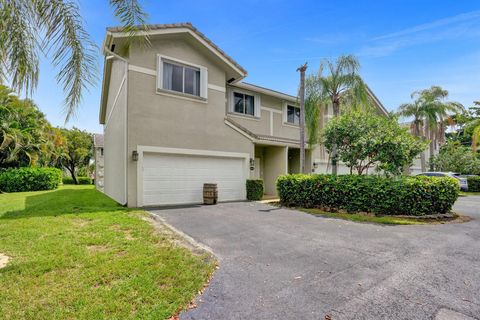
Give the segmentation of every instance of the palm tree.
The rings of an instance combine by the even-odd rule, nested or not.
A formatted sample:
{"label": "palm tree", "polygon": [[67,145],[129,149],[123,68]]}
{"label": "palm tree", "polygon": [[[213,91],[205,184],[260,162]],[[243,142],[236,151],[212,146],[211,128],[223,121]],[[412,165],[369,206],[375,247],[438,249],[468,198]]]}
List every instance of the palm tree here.
{"label": "palm tree", "polygon": [[[16,91],[24,91],[29,95],[37,87],[39,71],[39,55],[45,55],[51,58],[53,66],[59,70],[56,76],[57,83],[63,87],[66,121],[76,112],[84,91],[97,80],[97,70],[96,57],[98,50],[85,29],[84,22],[80,14],[79,6],[77,0],[0,0],[0,59],[1,63],[0,74],[0,82],[10,81],[12,88]],[[108,0],[115,14],[126,30],[132,37],[137,29],[135,25],[145,25],[146,16],[137,0]]]}
{"label": "palm tree", "polygon": [[[368,94],[366,86],[358,73],[360,65],[356,57],[350,55],[338,57],[335,61],[330,60],[326,60],[321,63],[319,73],[310,75],[307,80],[306,115],[317,115],[322,113],[314,110],[324,106],[331,105],[333,109],[333,115],[336,117],[340,115],[340,110],[341,106],[353,101],[359,105],[368,103]],[[317,119],[312,120],[307,118],[306,122],[309,135],[309,141],[317,141],[318,128]],[[334,145],[331,156],[332,168],[332,173],[336,175],[338,170],[337,163],[337,149]],[[324,69],[327,69],[327,74],[322,73]]]}
{"label": "palm tree", "polygon": [[[411,128],[415,136],[423,138],[422,129],[424,127],[426,111],[425,113],[425,106],[422,101],[417,99],[412,103],[408,103],[402,104],[399,108],[398,114],[403,117],[414,117],[411,124]],[[426,168],[425,152],[420,153],[421,159],[421,169],[423,173]]]}
{"label": "palm tree", "polygon": [[[471,147],[473,152],[475,153],[477,151],[477,147],[480,142],[480,119],[475,119],[468,124],[466,124],[472,128],[472,143]],[[474,101],[474,103],[475,107],[473,109],[480,107],[480,101]]]}
{"label": "palm tree", "polygon": [[[445,101],[448,97],[448,91],[438,86],[432,86],[431,88],[413,92],[410,96],[415,99],[413,103],[402,104],[399,108],[398,114],[403,117],[413,117],[412,124],[412,130],[414,135],[426,139],[430,140],[429,146],[430,164],[435,150],[436,142],[444,143],[445,127],[445,120],[451,119],[449,112],[457,113],[465,109],[460,103],[456,102]],[[421,152],[421,170],[426,171],[426,164],[425,153]]]}
{"label": "palm tree", "polygon": [[431,170],[432,168],[432,160],[437,142],[442,143],[444,142],[445,128],[445,121],[448,120],[452,123],[450,113],[458,113],[465,110],[464,109],[463,105],[457,102],[447,101],[446,100],[449,94],[447,90],[443,89],[439,86],[432,86],[431,88],[422,90],[414,93],[414,95],[417,95],[424,105],[425,122],[425,135],[430,141],[429,147],[430,163]]}

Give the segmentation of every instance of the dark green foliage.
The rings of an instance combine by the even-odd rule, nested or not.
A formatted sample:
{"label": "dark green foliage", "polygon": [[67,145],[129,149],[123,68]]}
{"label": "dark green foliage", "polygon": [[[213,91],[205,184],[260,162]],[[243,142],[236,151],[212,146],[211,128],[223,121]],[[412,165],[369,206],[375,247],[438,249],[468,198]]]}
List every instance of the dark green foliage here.
{"label": "dark green foliage", "polygon": [[50,190],[56,189],[59,185],[61,181],[62,174],[61,170],[54,168],[30,168],[22,168],[8,169],[0,172],[0,190],[6,192],[22,192],[27,191]]}
{"label": "dark green foliage", "polygon": [[480,176],[472,176],[467,178],[468,186],[468,191],[471,192],[480,192]]}
{"label": "dark green foliage", "polygon": [[249,179],[246,181],[247,199],[253,201],[261,200],[263,196],[264,192],[264,183],[262,179]]}
{"label": "dark green foliage", "polygon": [[383,215],[421,215],[445,213],[450,211],[459,194],[459,186],[458,181],[452,178],[422,177],[402,177],[394,179],[379,176],[347,175],[306,175],[296,174],[280,176],[277,181],[277,188],[280,199],[283,205],[310,208],[314,207],[331,210],[345,210],[349,212],[368,212]]}
{"label": "dark green foliage", "polygon": [[[79,185],[88,185],[92,184],[92,179],[88,177],[77,177],[77,181]],[[75,184],[72,178],[70,177],[63,177],[63,184]]]}

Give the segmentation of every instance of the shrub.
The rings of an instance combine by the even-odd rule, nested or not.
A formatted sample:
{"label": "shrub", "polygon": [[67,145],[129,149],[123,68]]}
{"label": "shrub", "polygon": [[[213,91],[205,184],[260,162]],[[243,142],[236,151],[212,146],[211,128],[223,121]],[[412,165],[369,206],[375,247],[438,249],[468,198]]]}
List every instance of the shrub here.
{"label": "shrub", "polygon": [[468,191],[473,192],[480,192],[480,176],[472,176],[467,178],[468,187]]}
{"label": "shrub", "polygon": [[308,208],[317,207],[329,210],[345,210],[349,212],[367,212],[384,215],[420,215],[445,213],[450,211],[459,194],[459,186],[458,181],[452,178],[424,177],[405,177],[394,179],[377,176],[343,175],[306,175],[297,174],[280,176],[277,181],[277,189],[282,204],[289,206],[304,207]]}
{"label": "shrub", "polygon": [[[79,185],[87,185],[92,184],[92,179],[88,177],[77,177],[77,181]],[[72,178],[70,177],[63,177],[62,182],[63,180],[63,184],[74,184],[74,182]]]}
{"label": "shrub", "polygon": [[27,191],[50,190],[56,189],[61,181],[62,174],[61,170],[54,168],[32,168],[26,167],[24,168],[20,168],[8,169],[0,173],[0,190],[6,192],[20,192]]}
{"label": "shrub", "polygon": [[264,184],[263,180],[259,179],[249,179],[246,181],[247,199],[249,200],[256,201],[262,199],[264,192]]}

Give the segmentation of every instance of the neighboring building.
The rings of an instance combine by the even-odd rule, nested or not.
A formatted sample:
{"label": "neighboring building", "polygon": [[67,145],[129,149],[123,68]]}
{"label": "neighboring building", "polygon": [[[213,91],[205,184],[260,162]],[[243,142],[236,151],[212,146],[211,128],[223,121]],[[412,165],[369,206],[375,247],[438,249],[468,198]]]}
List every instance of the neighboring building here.
{"label": "neighboring building", "polygon": [[[425,159],[425,170],[422,170],[421,163],[421,155],[417,156],[414,160],[412,165],[405,172],[405,174],[414,175],[420,174],[425,171],[431,171],[429,161],[430,163],[430,156],[431,150],[429,144],[423,152]],[[420,129],[424,136],[427,136],[429,140],[433,141],[433,151],[432,155],[435,156],[439,153],[441,147],[445,142],[445,135],[444,131],[439,132],[435,135],[431,136],[429,131],[424,126]],[[414,129],[411,123],[406,122],[399,124],[402,126],[409,129],[411,134],[414,135]],[[441,126],[440,122],[438,125]]]}
{"label": "neighboring building", "polygon": [[[100,114],[100,123],[104,125],[105,150],[105,193],[120,203],[133,207],[202,202],[202,183],[218,183],[219,201],[245,200],[245,181],[249,178],[262,178],[265,182],[265,192],[272,195],[276,193],[275,181],[279,175],[299,172],[299,110],[296,97],[273,90],[242,82],[248,72],[189,23],[163,25],[152,25],[139,34],[149,33],[150,46],[134,44],[127,46],[128,33],[124,33],[120,28],[109,28],[104,43],[105,62]],[[328,153],[320,146],[306,151],[306,172],[327,172]],[[387,113],[376,97],[370,94],[382,115]],[[328,108],[321,127],[332,117],[332,109]],[[349,172],[345,166],[341,166],[339,172]]]}
{"label": "neighboring building", "polygon": [[104,192],[104,134],[94,134],[94,149],[95,171],[95,176],[94,178],[96,187],[99,191]]}

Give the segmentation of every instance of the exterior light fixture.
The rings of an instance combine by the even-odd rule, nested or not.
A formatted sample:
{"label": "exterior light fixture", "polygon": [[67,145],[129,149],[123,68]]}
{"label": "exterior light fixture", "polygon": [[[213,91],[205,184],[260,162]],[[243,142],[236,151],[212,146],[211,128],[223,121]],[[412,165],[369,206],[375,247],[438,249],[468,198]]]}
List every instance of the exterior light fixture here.
{"label": "exterior light fixture", "polygon": [[252,172],[255,168],[255,160],[252,158],[250,158],[250,169]]}
{"label": "exterior light fixture", "polygon": [[135,150],[133,150],[132,153],[132,160],[134,161],[138,161],[138,152]]}
{"label": "exterior light fixture", "polygon": [[318,168],[318,162],[313,162],[313,168],[316,169]]}

